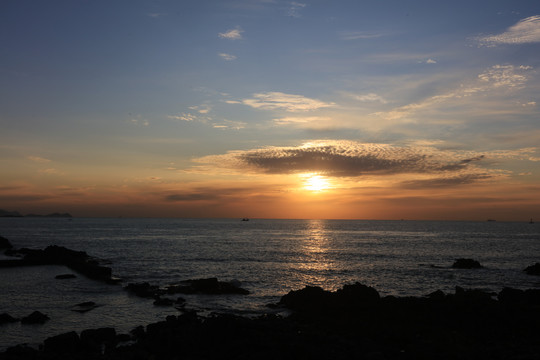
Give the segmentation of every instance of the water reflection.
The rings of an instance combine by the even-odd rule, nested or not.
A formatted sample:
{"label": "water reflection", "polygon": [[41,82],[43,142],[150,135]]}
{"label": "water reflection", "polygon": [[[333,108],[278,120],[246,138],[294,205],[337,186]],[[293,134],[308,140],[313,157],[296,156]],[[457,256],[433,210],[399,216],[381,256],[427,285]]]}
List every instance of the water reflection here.
{"label": "water reflection", "polygon": [[334,269],[334,262],[332,258],[331,239],[329,236],[329,232],[326,227],[326,220],[308,220],[307,227],[301,242],[299,258],[298,263],[302,279],[300,280],[306,285],[315,285],[324,287],[329,280],[328,273]]}

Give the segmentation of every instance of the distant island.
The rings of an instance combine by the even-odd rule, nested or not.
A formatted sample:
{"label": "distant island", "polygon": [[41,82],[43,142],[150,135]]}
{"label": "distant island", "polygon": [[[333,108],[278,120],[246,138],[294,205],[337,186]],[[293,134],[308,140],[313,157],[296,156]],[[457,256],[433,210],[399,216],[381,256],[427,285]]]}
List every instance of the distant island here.
{"label": "distant island", "polygon": [[68,213],[52,213],[44,215],[36,214],[31,214],[23,215],[20,213],[16,211],[8,211],[0,209],[0,217],[53,217],[70,218],[73,216],[72,215]]}

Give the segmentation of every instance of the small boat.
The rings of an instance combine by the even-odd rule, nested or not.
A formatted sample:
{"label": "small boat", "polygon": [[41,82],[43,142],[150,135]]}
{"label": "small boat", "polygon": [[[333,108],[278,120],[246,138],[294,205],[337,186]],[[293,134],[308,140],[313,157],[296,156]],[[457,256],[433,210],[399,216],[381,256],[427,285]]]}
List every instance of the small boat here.
{"label": "small boat", "polygon": [[532,218],[531,218],[529,222],[529,224],[534,224],[534,222]]}
{"label": "small boat", "polygon": [[249,218],[242,218],[242,221],[249,221]]}

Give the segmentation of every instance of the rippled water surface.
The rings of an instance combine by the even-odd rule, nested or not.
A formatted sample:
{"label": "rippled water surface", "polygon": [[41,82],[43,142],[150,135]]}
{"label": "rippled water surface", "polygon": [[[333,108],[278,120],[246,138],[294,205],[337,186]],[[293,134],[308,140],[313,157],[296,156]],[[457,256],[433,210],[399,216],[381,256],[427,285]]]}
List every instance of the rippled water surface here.
{"label": "rippled water surface", "polygon": [[[9,239],[15,247],[43,248],[53,244],[83,251],[106,262],[113,270],[113,274],[123,279],[123,283],[147,281],[161,285],[173,284],[186,279],[217,277],[221,280],[238,280],[252,293],[247,296],[187,296],[187,306],[199,310],[255,314],[266,310],[266,304],[278,301],[281,295],[308,285],[318,285],[331,291],[347,283],[358,281],[373,286],[382,294],[422,296],[438,289],[451,293],[456,286],[498,291],[507,286],[522,288],[540,288],[540,278],[526,275],[522,270],[527,266],[540,261],[540,224],[493,222],[352,221],[328,220],[249,220],[165,219],[1,218],[0,235]],[[0,348],[24,342],[36,343],[48,336],[72,330],[111,326],[124,333],[136,326],[163,319],[166,315],[179,313],[176,309],[155,307],[150,300],[139,299],[122,290],[122,286],[107,285],[80,277],[69,280],[54,280],[55,275],[72,272],[60,265],[25,268],[0,269],[0,284],[2,288],[0,311],[20,318],[38,309],[52,318],[45,325],[29,326],[18,323],[0,326]],[[455,258],[477,259],[485,268],[477,270],[457,270],[450,268]],[[71,306],[84,301],[93,301],[103,306],[83,314],[70,311]]]}

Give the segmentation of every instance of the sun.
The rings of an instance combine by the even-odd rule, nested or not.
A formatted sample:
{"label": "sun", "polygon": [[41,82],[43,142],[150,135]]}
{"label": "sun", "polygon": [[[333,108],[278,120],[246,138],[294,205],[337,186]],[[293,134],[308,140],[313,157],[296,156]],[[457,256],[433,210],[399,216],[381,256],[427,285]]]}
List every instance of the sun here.
{"label": "sun", "polygon": [[322,191],[327,189],[330,188],[330,184],[328,179],[320,175],[318,175],[308,174],[307,176],[306,174],[306,178],[304,181],[304,189],[314,191]]}

